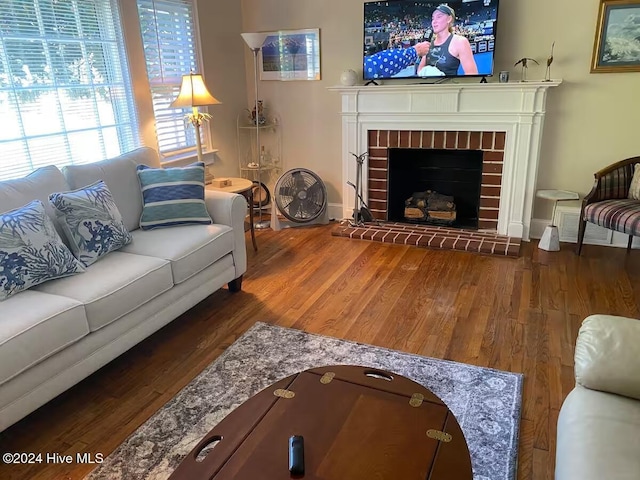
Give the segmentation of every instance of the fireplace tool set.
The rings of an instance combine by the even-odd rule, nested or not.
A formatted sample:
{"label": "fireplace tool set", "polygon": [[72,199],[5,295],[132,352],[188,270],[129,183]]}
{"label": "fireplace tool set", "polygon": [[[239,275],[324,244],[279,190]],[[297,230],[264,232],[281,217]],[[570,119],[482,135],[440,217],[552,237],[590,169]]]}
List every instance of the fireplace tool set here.
{"label": "fireplace tool set", "polygon": [[363,199],[362,192],[362,170],[364,159],[368,156],[367,152],[358,155],[351,153],[356,159],[357,163],[356,174],[356,185],[347,180],[348,185],[354,188],[355,192],[355,202],[353,213],[353,218],[348,221],[351,226],[358,226],[362,225],[366,222],[370,222],[374,219],[368,206]]}

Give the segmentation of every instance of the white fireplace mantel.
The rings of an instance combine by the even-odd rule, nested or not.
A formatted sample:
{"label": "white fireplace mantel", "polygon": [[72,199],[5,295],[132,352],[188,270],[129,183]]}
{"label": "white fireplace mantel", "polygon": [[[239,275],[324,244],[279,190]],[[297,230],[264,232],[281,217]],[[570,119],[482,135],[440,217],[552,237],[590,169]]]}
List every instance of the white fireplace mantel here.
{"label": "white fireplace mantel", "polygon": [[[355,183],[356,163],[352,153],[360,154],[367,151],[368,130],[451,131],[505,131],[506,133],[497,233],[528,240],[537,175],[547,90],[560,84],[561,80],[536,82],[435,84],[329,87],[329,91],[340,92],[342,99],[342,161],[343,207],[344,219],[352,216],[355,199],[354,190],[345,183],[350,180]],[[363,169],[363,185],[368,185],[367,164]]]}

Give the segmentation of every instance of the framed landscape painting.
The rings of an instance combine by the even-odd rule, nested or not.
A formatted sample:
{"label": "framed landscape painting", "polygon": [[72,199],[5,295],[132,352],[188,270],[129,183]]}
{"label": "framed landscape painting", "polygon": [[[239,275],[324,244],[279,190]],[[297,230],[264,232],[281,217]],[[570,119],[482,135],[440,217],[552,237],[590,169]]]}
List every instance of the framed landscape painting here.
{"label": "framed landscape painting", "polygon": [[591,69],[591,73],[640,72],[640,0],[600,0],[597,29],[594,44]]}
{"label": "framed landscape painting", "polygon": [[261,80],[320,80],[320,46],[319,29],[304,29],[302,30],[295,30],[272,32],[268,33],[261,50]]}

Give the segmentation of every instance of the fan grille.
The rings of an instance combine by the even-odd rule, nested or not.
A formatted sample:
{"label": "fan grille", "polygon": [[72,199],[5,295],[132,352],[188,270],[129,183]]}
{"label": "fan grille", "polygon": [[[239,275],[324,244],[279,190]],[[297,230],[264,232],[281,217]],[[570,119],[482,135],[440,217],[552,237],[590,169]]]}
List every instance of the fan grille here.
{"label": "fan grille", "polygon": [[293,169],[284,173],[277,182],[275,188],[275,201],[279,211],[288,219],[294,222],[303,223],[312,221],[319,217],[325,210],[327,205],[327,194],[325,186],[321,179],[312,171],[305,169]]}

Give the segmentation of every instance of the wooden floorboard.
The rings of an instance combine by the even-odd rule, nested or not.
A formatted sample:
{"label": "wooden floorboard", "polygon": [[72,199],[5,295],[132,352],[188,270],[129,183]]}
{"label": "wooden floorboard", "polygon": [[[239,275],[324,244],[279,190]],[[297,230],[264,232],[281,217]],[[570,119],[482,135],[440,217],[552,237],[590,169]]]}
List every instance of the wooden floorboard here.
{"label": "wooden floorboard", "polygon": [[[585,245],[581,258],[574,255],[572,245],[563,245],[560,253],[538,250],[535,243],[524,243],[517,259],[379,243],[331,236],[331,226],[257,232],[259,252],[248,249],[248,268],[241,293],[230,293],[225,287],[137,346],[0,435],[1,452],[32,452],[70,454],[81,452],[108,454],[257,321],[261,321],[429,356],[525,373],[519,454],[518,479],[553,479],[556,425],[559,408],[573,386],[573,347],[581,320],[590,313],[606,313],[640,318],[640,252]],[[92,466],[73,464],[0,465],[1,479],[82,479]]]}

